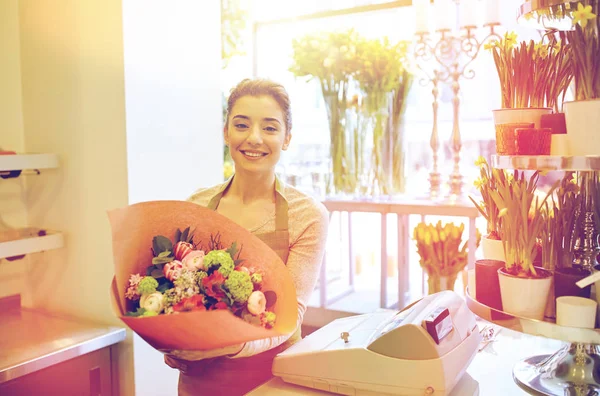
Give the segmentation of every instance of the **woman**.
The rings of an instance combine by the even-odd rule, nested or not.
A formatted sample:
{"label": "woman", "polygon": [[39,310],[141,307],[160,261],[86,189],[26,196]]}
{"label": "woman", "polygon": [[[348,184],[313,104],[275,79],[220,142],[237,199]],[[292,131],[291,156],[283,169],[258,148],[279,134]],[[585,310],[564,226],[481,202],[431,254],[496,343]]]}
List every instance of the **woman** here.
{"label": "woman", "polygon": [[233,177],[223,184],[196,192],[189,200],[214,210],[240,224],[262,240],[278,254],[289,269],[295,285],[298,301],[297,329],[292,335],[270,338],[210,351],[184,352],[164,357],[166,362],[172,367],[180,369],[179,395],[243,395],[271,378],[272,359],[279,353],[301,338],[300,329],[309,298],[314,288],[324,252],[329,218],[323,205],[295,189],[280,182],[275,175],[275,169],[282,151],[287,149],[291,139],[292,120],[289,97],[282,86],[267,80],[243,80],[231,92],[227,105],[227,118],[224,130],[225,142],[229,147],[236,171]]}

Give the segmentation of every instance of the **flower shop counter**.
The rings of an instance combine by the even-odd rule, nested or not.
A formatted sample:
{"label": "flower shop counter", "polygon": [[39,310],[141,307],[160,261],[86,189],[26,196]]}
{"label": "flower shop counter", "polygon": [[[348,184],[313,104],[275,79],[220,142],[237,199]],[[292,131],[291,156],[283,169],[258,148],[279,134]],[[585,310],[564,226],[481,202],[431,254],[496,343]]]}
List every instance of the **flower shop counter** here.
{"label": "flower shop counter", "polygon": [[[475,394],[488,396],[523,395],[529,395],[517,385],[513,379],[513,368],[518,361],[536,355],[552,354],[565,343],[559,341],[525,334],[497,326],[479,318],[478,323],[480,331],[485,332],[492,328],[495,335],[481,343],[479,351],[469,366],[465,375],[449,396],[470,396]],[[248,396],[280,396],[309,395],[320,396],[331,395],[331,393],[314,389],[288,384],[276,377],[252,391]],[[354,394],[349,392],[343,394]]]}
{"label": "flower shop counter", "polygon": [[110,394],[116,382],[111,379],[115,369],[113,361],[114,352],[113,346],[125,339],[126,331],[122,328],[105,326],[48,312],[20,307],[20,297],[14,296],[0,300],[0,394],[36,394],[42,388],[46,394],[57,394],[63,392],[68,385],[70,391],[76,390],[86,394]]}

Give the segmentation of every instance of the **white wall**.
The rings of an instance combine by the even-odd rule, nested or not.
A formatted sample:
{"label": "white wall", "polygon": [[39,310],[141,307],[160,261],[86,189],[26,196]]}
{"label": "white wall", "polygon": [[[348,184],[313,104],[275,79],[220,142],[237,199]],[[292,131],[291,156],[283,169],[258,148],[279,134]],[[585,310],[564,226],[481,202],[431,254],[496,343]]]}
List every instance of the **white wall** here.
{"label": "white wall", "polygon": [[[160,0],[131,0],[123,2],[123,23],[124,45],[129,202],[169,199],[185,199],[197,188],[215,184],[222,180],[222,138],[220,84],[220,2],[216,0],[205,1],[185,0],[176,2]],[[176,395],[178,372],[165,365],[162,354],[155,351],[138,337],[133,335],[136,395]]]}
{"label": "white wall", "polygon": [[[23,118],[21,99],[20,50],[18,8],[18,0],[1,0],[0,6],[0,149],[9,150],[19,153],[24,151]],[[13,179],[0,179],[0,232],[13,228],[19,228],[27,225],[27,208],[23,201],[25,188],[24,177]],[[11,262],[0,259],[0,297],[21,293],[25,287],[26,275],[29,260],[27,256],[22,260]]]}

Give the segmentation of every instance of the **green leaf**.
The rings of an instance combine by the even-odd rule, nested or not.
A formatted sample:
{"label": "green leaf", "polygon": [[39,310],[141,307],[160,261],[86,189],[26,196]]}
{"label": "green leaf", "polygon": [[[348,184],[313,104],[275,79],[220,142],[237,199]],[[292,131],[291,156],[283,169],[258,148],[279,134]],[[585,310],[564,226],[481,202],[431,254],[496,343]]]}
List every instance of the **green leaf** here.
{"label": "green leaf", "polygon": [[146,276],[151,276],[152,271],[156,268],[155,267],[154,265],[150,265],[152,266],[148,266],[146,270]]}
{"label": "green leaf", "polygon": [[162,235],[158,235],[153,238],[153,244],[154,254],[158,255],[163,252],[168,251],[173,251],[173,246],[170,240]]}
{"label": "green leaf", "polygon": [[239,265],[245,261],[244,259],[240,259],[238,260],[234,260],[234,266],[238,266]]}
{"label": "green leaf", "polygon": [[182,233],[180,229],[177,229],[175,235],[175,242],[177,242],[181,241],[181,239]]}
{"label": "green leaf", "polygon": [[160,253],[159,253],[157,257],[162,258],[169,257],[171,255],[171,251],[165,251]]}
{"label": "green leaf", "polygon": [[173,257],[171,256],[167,256],[169,257],[154,257],[152,261],[152,262],[154,265],[165,264],[170,262],[173,261]]}
{"label": "green leaf", "polygon": [[150,276],[154,277],[156,279],[165,278],[163,270],[155,269],[151,272]]}
{"label": "green leaf", "polygon": [[139,307],[135,312],[133,311],[127,312],[125,316],[132,317],[138,317],[143,315],[146,311],[144,308]]}
{"label": "green leaf", "polygon": [[275,292],[271,291],[266,291],[264,293],[266,300],[266,308],[270,308],[271,307],[275,304],[277,300],[277,296]]}
{"label": "green leaf", "polygon": [[191,227],[187,227],[183,232],[181,239],[182,241],[187,242],[189,234],[190,228]]}
{"label": "green leaf", "polygon": [[234,258],[236,254],[238,249],[237,248],[237,242],[233,242],[233,243],[230,248],[229,248],[225,251],[233,258]]}
{"label": "green leaf", "polygon": [[166,282],[160,283],[158,287],[157,286],[157,291],[164,294],[165,292],[173,287],[173,284],[169,281],[165,279],[167,278],[161,278],[167,281]]}

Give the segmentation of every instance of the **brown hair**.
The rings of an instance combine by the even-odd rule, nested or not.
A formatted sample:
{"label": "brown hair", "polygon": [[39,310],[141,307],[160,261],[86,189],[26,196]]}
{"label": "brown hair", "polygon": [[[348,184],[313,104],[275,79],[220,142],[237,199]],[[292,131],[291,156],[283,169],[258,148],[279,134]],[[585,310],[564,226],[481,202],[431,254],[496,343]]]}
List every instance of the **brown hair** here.
{"label": "brown hair", "polygon": [[238,99],[244,96],[260,96],[267,95],[272,97],[279,105],[283,113],[286,129],[286,133],[291,133],[292,121],[290,100],[287,92],[281,84],[274,82],[270,80],[257,78],[258,79],[244,79],[231,90],[227,103],[227,111],[225,125],[227,127],[230,114],[231,111]]}

